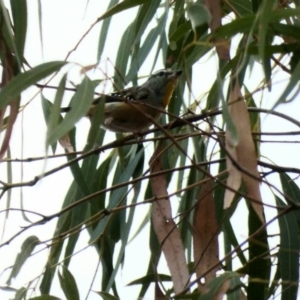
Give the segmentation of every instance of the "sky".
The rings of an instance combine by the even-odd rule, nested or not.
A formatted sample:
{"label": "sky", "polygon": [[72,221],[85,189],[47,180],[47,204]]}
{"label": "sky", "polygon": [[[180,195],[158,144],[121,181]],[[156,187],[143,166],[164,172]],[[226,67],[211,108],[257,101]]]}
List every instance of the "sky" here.
{"label": "sky", "polygon": [[[28,4],[28,40],[25,50],[25,56],[32,67],[47,61],[63,60],[94,21],[105,12],[108,2],[95,0],[86,1],[82,0],[42,0],[42,31],[43,41],[41,45],[39,29],[37,1],[31,0]],[[20,157],[22,151],[25,158],[45,155],[45,139],[46,126],[43,126],[44,122],[40,99],[36,97],[31,101],[17,121],[11,144],[12,158]],[[59,211],[63,197],[67,190],[71,181],[71,175],[69,169],[64,169],[53,176],[47,177],[33,187],[23,188],[22,195],[26,208],[38,211],[43,214],[50,214]],[[140,253],[139,245],[143,245],[148,239],[148,230],[143,230],[139,236],[129,245],[126,253],[133,253],[126,256],[124,270],[117,278],[124,287],[120,292],[122,299],[131,299],[139,288],[133,287],[125,287],[128,282],[142,276],[147,267],[144,262],[144,257]],[[99,71],[89,74],[93,80],[102,76],[102,71],[112,72],[112,63],[116,55],[116,50],[124,29],[135,16],[136,9],[132,9],[127,12],[119,14],[117,18],[113,18],[111,33],[101,61]],[[80,82],[80,67],[75,65],[87,66],[96,63],[98,37],[100,28],[100,23],[89,34],[75,52],[71,54],[67,61],[75,63],[70,72],[70,78],[76,83]],[[97,258],[96,252],[91,247],[77,254],[72,261],[70,268],[80,286],[81,298],[85,298],[91,279],[87,274],[92,275],[91,269],[96,268]],[[200,97],[206,94],[215,78],[217,62],[214,58],[207,56],[194,66],[195,83],[192,87],[193,95]],[[13,264],[20,247],[20,243],[28,236],[34,234],[42,240],[52,235],[56,219],[45,226],[35,227],[19,238],[13,241],[10,245],[0,249],[0,256],[6,258],[0,260],[0,271]],[[299,152],[298,145],[278,144],[275,149],[273,144],[263,145],[261,151],[274,161],[286,166],[295,166],[295,153]],[[41,161],[24,165],[22,170],[20,164],[14,164],[14,182],[19,181],[18,176],[23,172],[23,181],[31,180],[45,170],[64,163],[66,159],[62,158],[54,161]],[[33,257],[31,262],[25,265],[17,279],[13,281],[13,286],[18,287],[27,282],[29,273],[37,276],[42,270],[48,251],[42,251]],[[271,108],[286,83],[286,78],[279,73],[273,80],[274,84],[271,92],[265,90],[262,100],[255,95],[255,101],[264,101],[264,107]],[[19,213],[12,212],[5,225],[5,234],[1,241],[6,240],[9,236],[28,224]],[[262,118],[262,125],[265,131],[282,131],[295,130],[295,128],[286,122],[273,117],[269,116]],[[246,74],[249,78],[249,90],[253,89],[259,84],[255,74],[262,71],[258,64],[254,64],[253,72]],[[298,118],[298,112],[292,104],[282,105],[277,109],[293,117]],[[85,136],[90,125],[86,118],[77,123],[78,136]],[[13,189],[11,207],[20,207],[20,190]],[[241,204],[233,218],[233,222],[241,223],[245,213],[245,208]],[[262,187],[265,202],[273,203],[273,196],[266,187]],[[55,283],[52,295],[65,299],[57,281]],[[89,238],[87,234],[83,234],[77,247],[78,251],[86,244]],[[241,241],[247,238],[246,227],[241,226],[238,237]],[[31,90],[23,93],[23,100],[31,99],[35,92]],[[148,75],[151,66],[146,63],[141,70],[141,75]],[[7,271],[0,275],[0,287],[5,284]],[[141,219],[136,221],[136,227],[146,214],[147,209],[140,208]],[[9,299],[9,294],[0,290],[0,299]],[[53,99],[54,92],[46,90],[45,95],[48,99]],[[96,294],[90,293],[88,300],[101,299]],[[1,163],[0,172],[4,177],[6,172],[5,165]],[[269,210],[265,212],[269,218],[275,213]],[[1,201],[0,208],[5,209],[5,201]],[[161,270],[166,270],[166,265],[162,261]],[[79,145],[84,143],[85,139],[78,140]],[[269,231],[276,230],[272,224]],[[278,178],[274,178],[275,183],[279,184]],[[114,135],[110,134],[108,139],[113,139]],[[0,224],[4,224],[3,215]],[[112,89],[108,84],[105,89]],[[151,300],[151,293],[146,296]],[[31,221],[36,219],[30,215]],[[59,152],[64,152],[60,147]]]}

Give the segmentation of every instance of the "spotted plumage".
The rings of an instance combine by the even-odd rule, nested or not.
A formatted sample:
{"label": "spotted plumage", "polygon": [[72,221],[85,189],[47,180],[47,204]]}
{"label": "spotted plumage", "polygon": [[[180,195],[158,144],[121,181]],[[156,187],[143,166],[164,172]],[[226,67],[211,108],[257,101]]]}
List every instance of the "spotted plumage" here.
{"label": "spotted plumage", "polygon": [[129,88],[122,91],[112,93],[108,95],[102,96],[96,99],[88,113],[89,118],[95,113],[97,104],[101,99],[105,99],[105,103],[104,120],[102,126],[106,129],[116,132],[130,132],[137,133],[149,127],[153,124],[152,120],[156,120],[161,116],[161,111],[165,109],[169,103],[182,71],[166,69],[167,70],[160,70],[151,75],[146,82],[139,86]]}

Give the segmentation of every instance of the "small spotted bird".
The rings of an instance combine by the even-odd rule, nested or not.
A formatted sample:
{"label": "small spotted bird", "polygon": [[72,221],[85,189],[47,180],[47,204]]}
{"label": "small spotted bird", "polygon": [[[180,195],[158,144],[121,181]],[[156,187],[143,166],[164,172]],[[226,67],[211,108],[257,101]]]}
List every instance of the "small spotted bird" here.
{"label": "small spotted bird", "polygon": [[[126,132],[138,133],[151,126],[153,123],[151,119],[157,120],[161,115],[162,111],[167,107],[177,84],[179,76],[182,74],[182,70],[177,70],[163,69],[165,70],[160,70],[151,75],[146,82],[139,86],[129,88],[122,91],[112,93],[108,95],[104,95],[96,99],[88,112],[89,117],[93,116],[96,110],[96,105],[101,101],[105,100],[104,117],[102,127],[115,132],[128,133]],[[67,112],[71,110],[70,106],[60,110],[63,112]]]}

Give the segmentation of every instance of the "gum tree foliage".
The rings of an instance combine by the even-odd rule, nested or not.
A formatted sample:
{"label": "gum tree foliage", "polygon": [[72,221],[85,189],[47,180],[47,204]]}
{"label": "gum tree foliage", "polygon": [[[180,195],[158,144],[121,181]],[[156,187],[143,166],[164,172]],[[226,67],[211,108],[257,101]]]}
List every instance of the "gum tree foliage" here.
{"label": "gum tree foliage", "polygon": [[[119,277],[121,271],[125,279],[131,268],[140,268],[126,265],[126,259],[131,256],[143,256],[144,272],[127,284],[138,287],[130,299],[142,298],[150,293],[152,299],[223,299],[226,294],[227,299],[297,299],[299,275],[299,184],[297,180],[300,170],[296,153],[300,123],[293,115],[293,107],[297,106],[300,74],[300,10],[298,1],[252,0],[203,1],[111,0],[105,13],[100,13],[67,56],[62,52],[60,61],[46,61],[36,66],[23,55],[28,35],[27,23],[33,13],[39,16],[39,28],[43,29],[43,1],[36,12],[29,11],[25,0],[12,0],[0,6],[0,50],[2,77],[0,97],[1,119],[1,185],[2,219],[4,225],[16,216],[17,231],[10,234],[8,226],[3,226],[2,251],[21,245],[10,268],[1,270],[1,291],[12,299],[57,299],[58,291],[52,285],[57,280],[66,300],[83,298],[123,299]],[[77,121],[86,115],[90,105],[106,82],[112,83],[115,90],[142,82],[141,76],[156,70],[157,66],[184,70],[166,113],[154,128],[135,136],[107,133],[99,127],[103,114],[103,102],[98,105],[97,112],[84,136],[79,137]],[[22,148],[14,149],[13,136],[30,125],[28,120],[16,127],[16,121],[37,101],[42,103],[42,115],[47,125],[43,141],[37,141],[28,148],[42,145],[45,150],[41,157],[22,158]],[[67,168],[72,179],[66,193],[50,201],[39,200],[45,210],[30,206],[30,197],[22,196],[22,191],[46,185],[48,178],[57,176]],[[69,57],[84,43],[93,30],[99,30],[92,46],[95,50],[94,65],[80,65],[80,80],[73,84]],[[130,13],[130,21],[116,44],[107,45],[108,37],[114,34],[111,22],[123,13]],[[86,262],[90,248],[97,259],[88,270],[89,288],[84,291],[75,274],[77,269]],[[106,75],[101,64],[105,47],[113,47],[118,54],[110,62],[113,71]],[[199,74],[213,72],[213,80],[198,93],[196,87],[201,85]],[[67,100],[74,109],[66,115],[60,115],[60,107]],[[34,168],[36,160],[45,167],[35,169],[35,177],[26,177],[26,168]],[[41,252],[43,257],[38,275],[30,272]],[[128,246],[143,234],[144,242],[135,249]],[[52,223],[52,236],[45,236],[42,230]],[[210,58],[217,62],[215,71],[206,66]],[[61,208],[52,213],[47,212],[55,201]],[[26,278],[19,286],[17,280],[26,269]],[[26,91],[33,89],[37,92],[29,100]],[[103,72],[95,79],[92,74],[100,68]],[[163,270],[158,263],[165,260],[168,267]],[[272,127],[264,127],[266,120],[271,120]],[[28,147],[26,134],[21,144]],[[46,96],[50,86],[54,92],[51,96]],[[294,163],[286,164],[286,159],[291,157]],[[82,234],[89,237],[79,243]],[[11,151],[19,157],[11,159]],[[46,37],[40,34],[41,45]],[[80,263],[72,264],[77,257]]]}

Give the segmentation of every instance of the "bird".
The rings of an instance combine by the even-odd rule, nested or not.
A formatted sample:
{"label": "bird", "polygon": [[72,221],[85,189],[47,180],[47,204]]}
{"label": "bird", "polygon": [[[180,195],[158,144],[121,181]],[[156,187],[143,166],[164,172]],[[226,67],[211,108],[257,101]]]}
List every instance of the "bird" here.
{"label": "bird", "polygon": [[[182,73],[182,70],[162,69],[150,75],[146,82],[138,86],[128,88],[121,91],[117,91],[110,94],[100,96],[94,100],[92,105],[87,114],[88,117],[92,118],[96,110],[97,104],[101,101],[105,100],[104,115],[101,127],[114,132],[125,133],[130,133],[137,134],[150,127],[154,122],[158,120],[162,113],[168,105],[178,82],[179,77]],[[61,112],[67,112],[71,110],[71,107],[66,107],[61,109]]]}

